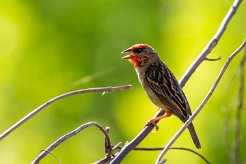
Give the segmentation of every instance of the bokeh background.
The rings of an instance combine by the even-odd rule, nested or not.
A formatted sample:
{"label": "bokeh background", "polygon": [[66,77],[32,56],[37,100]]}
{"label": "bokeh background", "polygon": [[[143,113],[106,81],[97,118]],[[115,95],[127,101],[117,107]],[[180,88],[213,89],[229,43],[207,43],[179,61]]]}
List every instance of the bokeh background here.
{"label": "bokeh background", "polygon": [[[25,115],[46,101],[60,94],[70,91],[83,88],[132,84],[134,88],[130,90],[105,94],[97,93],[78,95],[64,99],[48,107],[0,142],[0,163],[29,163],[36,157],[38,153],[64,134],[89,121],[95,121],[105,126],[111,127],[110,136],[113,143],[130,141],[139,133],[146,121],[153,117],[157,110],[147,97],[139,84],[134,70],[128,61],[121,60],[121,51],[137,43],[147,43],[154,47],[179,80],[215,33],[228,10],[233,2],[232,0],[203,0],[199,1],[165,0],[156,0],[152,1],[132,0],[119,1],[111,0],[38,0],[34,1],[30,0],[1,0],[0,5],[0,128],[1,133]],[[198,151],[212,163],[231,163],[231,154],[235,132],[235,115],[238,102],[239,72],[239,63],[242,58],[242,52],[232,63],[212,97],[194,122],[203,149]],[[185,92],[193,111],[195,110],[210,88],[227,58],[242,42],[246,35],[246,4],[243,2],[219,43],[209,57],[214,58],[221,56],[221,60],[214,62],[205,61],[193,75],[184,88]],[[58,158],[64,163],[91,163],[104,157],[103,134],[93,127],[86,130],[64,143],[52,152]],[[151,133],[140,145],[144,147],[163,147],[183,124],[174,116],[159,122],[160,131]],[[203,163],[200,158],[191,153],[177,150],[170,150],[165,157],[172,163]],[[122,163],[153,163],[160,152],[131,152]],[[246,163],[246,151],[246,129],[245,109],[242,113],[241,143],[240,149],[242,163]],[[195,148],[189,135],[188,130],[175,142],[173,146]],[[52,155],[48,155],[41,163],[58,163]]]}

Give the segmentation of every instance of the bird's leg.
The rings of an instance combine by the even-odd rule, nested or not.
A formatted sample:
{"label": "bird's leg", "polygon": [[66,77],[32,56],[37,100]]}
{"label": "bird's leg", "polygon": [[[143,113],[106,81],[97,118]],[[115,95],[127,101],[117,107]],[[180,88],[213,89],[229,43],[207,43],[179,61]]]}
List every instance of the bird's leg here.
{"label": "bird's leg", "polygon": [[161,119],[168,117],[172,115],[172,112],[170,111],[164,111],[166,112],[162,115],[154,118],[148,121],[145,125],[145,127],[151,124],[155,126],[158,131],[158,129],[160,127],[157,126],[155,122]]}

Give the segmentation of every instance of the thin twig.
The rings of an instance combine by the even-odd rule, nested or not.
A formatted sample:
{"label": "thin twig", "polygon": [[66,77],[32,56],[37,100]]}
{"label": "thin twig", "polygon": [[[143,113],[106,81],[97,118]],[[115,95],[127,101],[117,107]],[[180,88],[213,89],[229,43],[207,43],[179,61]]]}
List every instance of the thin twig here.
{"label": "thin twig", "polygon": [[[114,157],[113,150],[110,142],[108,142],[109,140],[106,135],[104,141],[104,146],[106,155],[106,159],[111,159],[111,157]],[[105,131],[108,135],[110,128],[111,127],[106,127],[105,130]]]}
{"label": "thin twig", "polygon": [[[190,77],[197,68],[201,63],[201,62],[205,60],[206,56],[210,53],[215,46],[216,45],[223,34],[227,26],[231,20],[233,16],[238,9],[242,0],[235,0],[232,6],[223,20],[220,26],[215,35],[205,48],[191,66],[186,72],[182,78],[180,82],[180,86],[183,88],[186,83]],[[150,125],[141,131],[129,144],[124,147],[112,161],[111,164],[116,164],[120,163],[121,160],[134,148],[150,133],[153,128],[154,127]],[[155,114],[156,117],[161,115],[163,114],[161,110],[160,109],[156,115]]]}
{"label": "thin twig", "polygon": [[111,145],[110,139],[107,132],[105,130],[101,125],[95,122],[89,122],[87,123],[86,123],[80,126],[74,130],[61,137],[45,149],[45,151],[44,151],[37,157],[33,160],[32,164],[38,164],[41,159],[42,159],[53,150],[62,143],[66,140],[72,137],[80,132],[84,129],[94,125],[95,126],[97,127],[103,132],[108,144]]}
{"label": "thin twig", "polygon": [[[204,156],[197,152],[189,148],[181,147],[172,147],[169,149],[174,150],[183,150],[193,153],[197,155],[202,159],[208,164],[210,164],[210,163]],[[132,150],[139,151],[160,151],[164,149],[163,147],[145,148],[147,147],[137,147]],[[122,149],[122,148],[121,146],[117,146],[117,149]]]}
{"label": "thin twig", "polygon": [[6,137],[6,136],[12,132],[21,125],[31,118],[36,114],[49,105],[61,99],[74,95],[86,93],[99,92],[107,92],[118,91],[130,89],[133,86],[131,85],[122,85],[124,86],[107,87],[95,88],[83,89],[70,92],[60,95],[51,99],[43,104],[37,108],[35,109],[24,117],[17,122],[4,132],[0,135],[0,140],[1,140]]}
{"label": "thin twig", "polygon": [[216,33],[209,43],[208,44],[203,50],[197,58],[193,63],[188,69],[182,78],[181,77],[180,86],[182,87],[184,86],[193,73],[204,60],[206,60],[206,56],[210,53],[217,44],[225,31],[229,23],[236,12],[242,1],[243,0],[235,0],[232,6],[224,18],[218,29]]}
{"label": "thin twig", "polygon": [[240,164],[241,162],[240,151],[241,133],[241,116],[244,104],[243,105],[244,93],[244,89],[245,81],[244,74],[245,70],[246,52],[246,46],[245,49],[243,57],[240,63],[240,82],[238,92],[238,105],[236,110],[235,127],[235,134],[233,146],[232,153],[232,163],[235,164]]}
{"label": "thin twig", "polygon": [[[51,152],[48,152],[46,153],[51,155],[57,160],[58,164],[62,164],[62,161],[55,155]],[[41,150],[39,153],[39,154],[44,151],[47,151],[45,150]]]}
{"label": "thin twig", "polygon": [[113,146],[112,145],[112,149],[113,151],[117,149],[122,149],[122,145],[121,147],[122,143],[120,141],[119,143]]}
{"label": "thin twig", "polygon": [[169,149],[176,149],[189,151],[197,155],[202,159],[208,164],[210,164],[210,162],[203,156],[197,152],[193,150],[188,148],[178,147],[172,147]]}
{"label": "thin twig", "polygon": [[225,72],[233,58],[246,46],[246,40],[244,40],[244,41],[237,50],[232,53],[228,58],[226,62],[218,76],[215,82],[202,102],[198,107],[196,111],[194,113],[185,123],[175,135],[169,142],[162,152],[161,152],[156,161],[157,164],[163,164],[166,160],[165,161],[161,161],[161,160],[171,146],[183,132],[189,125],[203,108],[204,106],[212,95],[217,86]]}

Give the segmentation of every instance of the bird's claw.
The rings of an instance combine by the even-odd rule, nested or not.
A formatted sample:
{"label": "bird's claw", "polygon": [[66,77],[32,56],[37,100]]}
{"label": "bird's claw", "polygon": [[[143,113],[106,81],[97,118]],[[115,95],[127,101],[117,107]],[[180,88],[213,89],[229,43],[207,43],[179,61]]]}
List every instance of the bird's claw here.
{"label": "bird's claw", "polygon": [[157,132],[159,128],[158,126],[153,120],[149,120],[145,125],[144,127],[146,127],[150,125],[153,125],[156,129]]}

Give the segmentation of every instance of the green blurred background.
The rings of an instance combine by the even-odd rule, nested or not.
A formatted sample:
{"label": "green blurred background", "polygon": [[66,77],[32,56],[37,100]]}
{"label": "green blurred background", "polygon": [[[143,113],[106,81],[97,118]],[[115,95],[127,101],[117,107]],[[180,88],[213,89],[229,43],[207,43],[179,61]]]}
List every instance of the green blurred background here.
{"label": "green blurred background", "polygon": [[[113,143],[129,141],[139,133],[146,121],[153,117],[157,110],[147,97],[138,82],[135,72],[129,62],[121,60],[121,51],[137,43],[148,43],[158,51],[161,57],[179,80],[215,33],[233,1],[211,0],[192,1],[172,0],[156,0],[152,1],[132,0],[119,1],[111,0],[60,0],[24,0],[1,0],[0,5],[0,100],[0,132],[4,131],[29,112],[51,98],[66,92],[83,88],[132,84],[134,89],[106,94],[94,93],[74,96],[58,102],[48,107],[0,142],[0,163],[29,163],[36,157],[38,153],[64,134],[89,121],[95,121],[103,125],[111,127],[110,134]],[[194,121],[195,126],[202,145],[200,153],[213,163],[231,163],[230,159],[235,129],[235,114],[238,101],[239,71],[238,65],[242,57],[242,52],[232,63],[215,92],[200,114]],[[209,57],[214,58],[221,56],[222,60],[214,62],[205,61],[193,75],[184,88],[187,97],[193,110],[195,110],[210,88],[227,58],[242,42],[246,35],[246,6],[245,1],[239,9],[219,43]],[[97,129],[92,127],[86,130],[64,143],[52,152],[64,163],[91,163],[104,157],[103,136]],[[163,147],[183,124],[174,116],[159,122],[160,131],[151,133],[140,145],[146,147]],[[170,150],[165,157],[172,163],[203,163],[200,158],[190,153],[177,150]],[[122,163],[153,163],[160,152],[131,152]],[[173,146],[195,148],[187,131],[176,142]],[[241,143],[240,147],[241,155],[246,154],[245,130],[246,122],[244,110],[242,114]],[[49,154],[41,163],[57,163],[56,159]],[[242,163],[246,163],[246,156],[242,156]]]}

